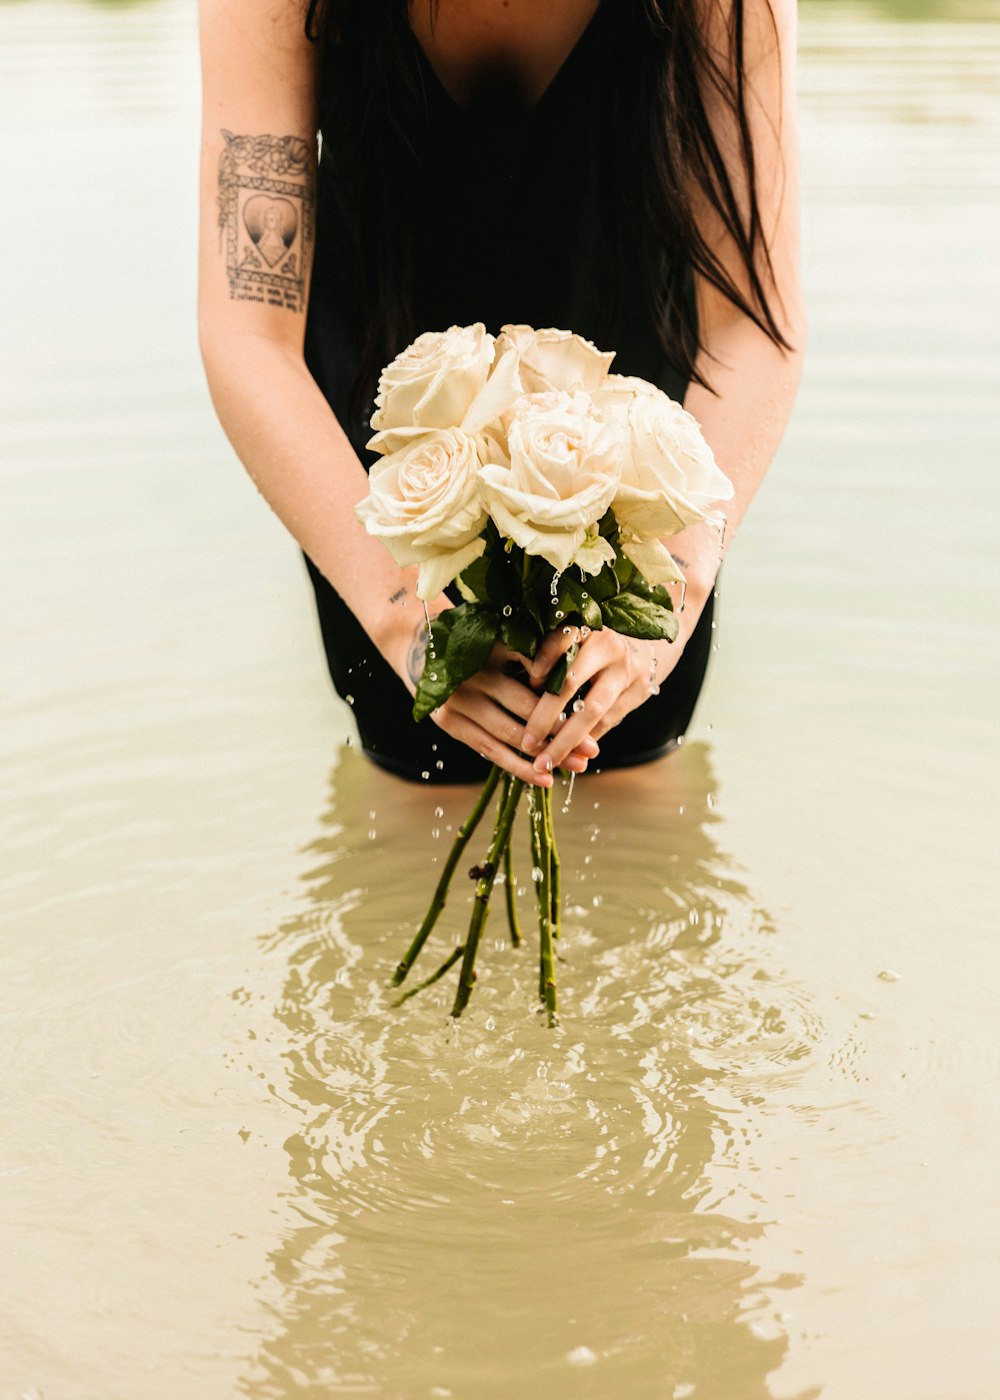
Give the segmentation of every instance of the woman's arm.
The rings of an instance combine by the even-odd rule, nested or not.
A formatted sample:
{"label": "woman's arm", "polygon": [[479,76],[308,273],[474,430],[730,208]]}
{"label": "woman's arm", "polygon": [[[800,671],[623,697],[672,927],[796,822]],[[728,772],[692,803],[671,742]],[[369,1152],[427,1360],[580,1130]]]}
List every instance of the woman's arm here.
{"label": "woman's arm", "polygon": [[[368,490],[366,472],[304,362],[303,347],[315,225],[317,127],[316,52],[303,33],[303,6],[291,0],[202,0],[200,14],[203,98],[199,280],[199,339],[211,396],[224,430],[262,495],[345,602],[401,679],[413,691],[423,665],[423,608],[416,596],[416,569],[399,569],[380,541],[366,534],[353,510]],[[534,707],[534,694],[499,671],[505,656],[498,652],[494,664],[460,689],[435,716],[442,728],[520,777],[539,783],[539,777],[518,753],[524,720]],[[597,747],[588,740],[571,766],[582,769]],[[430,609],[433,614],[450,605],[443,596]]]}
{"label": "woman's arm", "polygon": [[[712,591],[720,564],[778,447],[791,412],[800,377],[806,330],[800,280],[797,125],[795,107],[796,12],[794,0],[745,0],[746,105],[757,169],[757,195],[772,268],[762,269],[764,284],[778,328],[792,349],[782,349],[703,277],[696,280],[702,351],[696,366],[710,388],[692,382],[684,404],[699,422],[720,466],[734,484],[734,498],[720,505],[728,518],[723,545],[711,526],[694,526],[664,541],[685,572],[687,583],[679,635],[675,642],[632,642],[607,629],[588,636],[573,667],[573,678],[559,697],[541,697],[527,726],[526,752],[540,751],[534,762],[539,772],[559,763],[584,732],[598,739],[646,699],[675,667]],[[749,276],[734,244],[717,213],[704,203],[698,210],[699,224],[737,287],[750,299]],[[709,112],[738,194],[745,196],[731,112],[708,94]],[[728,53],[727,8],[703,0],[704,25],[719,56]],[[572,639],[557,634],[547,640],[536,659],[532,675],[540,680]],[[546,745],[561,710],[569,711],[573,692],[586,681],[592,682],[582,711],[572,715]],[[676,608],[680,602],[679,586],[671,589]]]}

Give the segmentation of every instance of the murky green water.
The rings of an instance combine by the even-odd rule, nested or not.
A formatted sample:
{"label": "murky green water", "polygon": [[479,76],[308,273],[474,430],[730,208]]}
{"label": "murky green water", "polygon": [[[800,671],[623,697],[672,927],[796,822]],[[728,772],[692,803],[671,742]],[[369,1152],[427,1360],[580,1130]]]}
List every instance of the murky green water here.
{"label": "murky green water", "polygon": [[1000,1272],[996,894],[1000,317],[1000,9],[807,6],[801,68],[812,343],[806,381],[788,442],[727,563],[717,657],[689,743],[664,765],[579,783],[560,830],[569,894],[560,1031],[550,1035],[531,1012],[532,962],[488,939],[472,1012],[451,1028],[445,988],[394,1012],[383,987],[468,795],[417,791],[371,769],[346,743],[351,715],[330,698],[299,556],[257,500],[210,416],[193,342],[197,67],[191,6],[157,0],[131,7],[37,2],[0,9],[0,173],[8,212],[2,365],[3,866],[0,1396],[53,1400],[213,1400],[340,1396],[674,1400],[990,1400],[997,1390],[992,1339]]}

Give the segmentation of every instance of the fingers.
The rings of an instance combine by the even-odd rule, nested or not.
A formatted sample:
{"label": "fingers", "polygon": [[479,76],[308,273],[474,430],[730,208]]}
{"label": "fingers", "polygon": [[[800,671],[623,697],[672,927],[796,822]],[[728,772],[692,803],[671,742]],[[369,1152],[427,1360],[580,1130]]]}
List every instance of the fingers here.
{"label": "fingers", "polygon": [[564,764],[566,757],[589,735],[593,738],[597,737],[593,732],[623,694],[620,680],[610,668],[601,672],[585,697],[575,702],[566,721],[549,740],[534,761],[535,772],[543,773]]}
{"label": "fingers", "polygon": [[[467,745],[482,756],[524,782],[542,787],[551,787],[554,781],[550,772],[536,772],[530,761],[517,752],[511,746],[455,705],[455,695],[432,713],[432,718],[444,731]],[[520,733],[521,726],[507,716],[509,723]],[[504,712],[494,705],[497,715],[503,716]]]}
{"label": "fingers", "polygon": [[[455,692],[458,707],[513,747],[525,750],[525,731],[522,725],[511,728],[505,711],[524,720],[529,719],[539,702],[539,697],[520,682],[499,672],[484,669],[474,676]],[[592,759],[599,753],[599,745],[586,735],[574,755],[581,760]],[[490,722],[477,712],[474,692],[500,708],[499,716],[490,714]],[[536,751],[549,733],[546,728],[532,752]],[[567,755],[566,766],[574,767],[570,760],[573,755]],[[586,766],[585,762],[575,771],[583,771]],[[554,712],[558,717],[558,704]]]}
{"label": "fingers", "polygon": [[546,635],[533,660],[525,662],[532,684],[537,685],[546,677],[560,658],[575,644],[580,643],[583,639],[582,630],[575,626],[566,626]]}
{"label": "fingers", "polygon": [[534,704],[531,714],[525,717],[527,721],[524,740],[522,747],[525,753],[536,753],[544,746],[547,736],[559,727],[559,716],[580,702],[573,700],[580,688],[594,677],[609,660],[610,647],[601,633],[592,633],[581,646],[579,654],[571,667],[563,686],[557,695],[543,694],[537,697],[532,693]]}
{"label": "fingers", "polygon": [[[522,780],[546,787],[551,786],[551,774],[536,769],[520,752],[524,731],[522,723],[483,691],[467,682],[432,714],[432,718],[445,731]],[[581,744],[566,753],[562,764],[571,771],[581,773],[587,769],[588,761],[599,753],[599,744],[586,734]]]}

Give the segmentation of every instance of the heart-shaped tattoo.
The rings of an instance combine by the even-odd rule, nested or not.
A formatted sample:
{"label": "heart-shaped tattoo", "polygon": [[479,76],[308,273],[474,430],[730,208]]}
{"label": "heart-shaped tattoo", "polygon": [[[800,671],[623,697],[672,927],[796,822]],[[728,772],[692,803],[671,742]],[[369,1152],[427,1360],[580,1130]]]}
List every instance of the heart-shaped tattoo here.
{"label": "heart-shaped tattoo", "polygon": [[286,199],[260,194],[248,198],[243,208],[243,218],[247,231],[257,250],[271,268],[287,254],[293,243],[298,229],[298,216],[294,205]]}

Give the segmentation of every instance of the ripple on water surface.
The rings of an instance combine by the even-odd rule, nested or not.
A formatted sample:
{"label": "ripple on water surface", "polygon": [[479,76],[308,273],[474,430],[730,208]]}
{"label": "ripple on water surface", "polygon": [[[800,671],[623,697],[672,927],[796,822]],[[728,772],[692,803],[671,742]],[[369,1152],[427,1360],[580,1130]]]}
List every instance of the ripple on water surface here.
{"label": "ripple on water surface", "polygon": [[[445,794],[437,841],[426,831],[427,790],[400,787],[347,750],[337,770],[324,835],[310,850],[303,908],[268,939],[289,958],[285,994],[277,1015],[288,1079],[282,1090],[302,1121],[287,1141],[296,1217],[274,1269],[295,1274],[292,1311],[299,1319],[306,1298],[319,1334],[333,1326],[361,1378],[367,1347],[384,1381],[398,1350],[391,1336],[440,1331],[459,1290],[472,1289],[494,1313],[509,1313],[542,1366],[589,1346],[596,1356],[662,1357],[666,1330],[690,1331],[689,1315],[699,1309],[739,1347],[769,1346],[736,1321],[760,1280],[747,1254],[763,1228],[749,1209],[760,1097],[793,1082],[824,1032],[805,994],[782,977],[774,956],[775,928],[716,847],[707,752],[695,744],[682,757],[628,788],[612,775],[580,784],[558,827],[571,874],[559,967],[562,1018],[554,1031],[535,1010],[537,980],[529,936],[519,951],[507,945],[502,907],[495,909],[479,956],[480,977],[469,1009],[458,1024],[448,1017],[455,974],[396,1009],[386,982],[432,889],[436,867],[472,798],[467,790]],[[285,1309],[286,1325],[259,1359],[274,1384],[298,1346],[312,1345]],[[468,895],[456,893],[425,956],[429,971],[460,932]],[[476,1359],[450,1336],[450,1363],[468,1380]],[[501,1366],[476,1394],[502,1394],[513,1372]],[[372,1328],[387,1306],[393,1320]],[[414,1294],[415,1272],[429,1282]],[[524,1333],[525,1310],[538,1321]]]}

